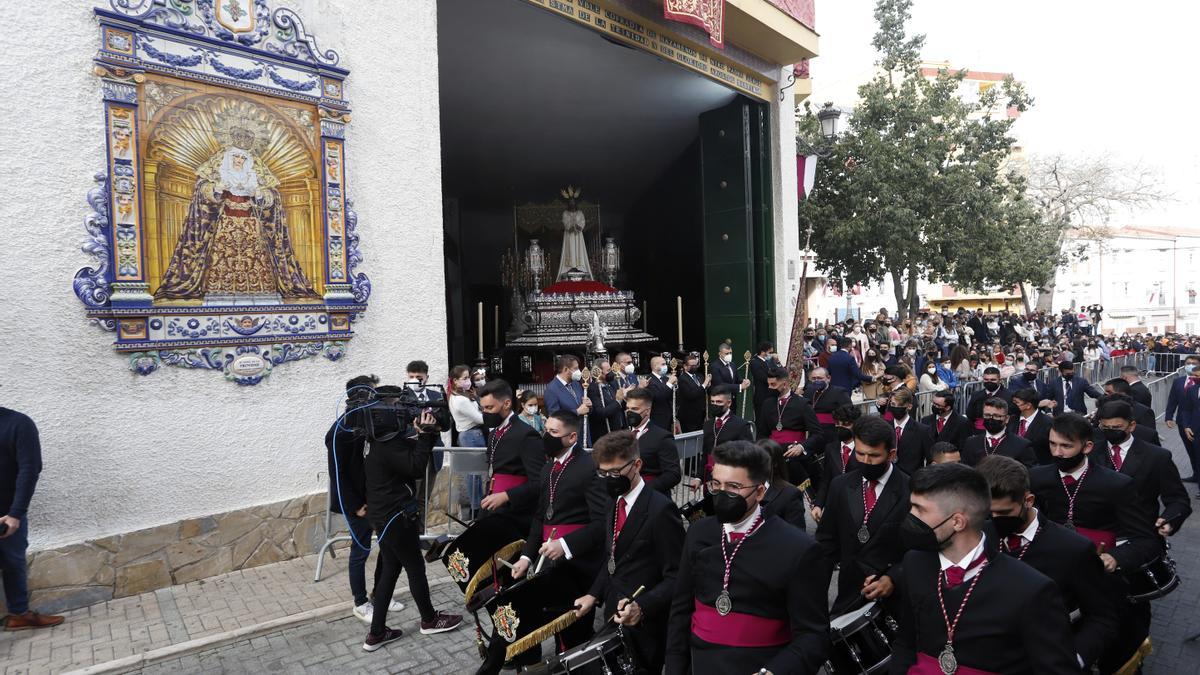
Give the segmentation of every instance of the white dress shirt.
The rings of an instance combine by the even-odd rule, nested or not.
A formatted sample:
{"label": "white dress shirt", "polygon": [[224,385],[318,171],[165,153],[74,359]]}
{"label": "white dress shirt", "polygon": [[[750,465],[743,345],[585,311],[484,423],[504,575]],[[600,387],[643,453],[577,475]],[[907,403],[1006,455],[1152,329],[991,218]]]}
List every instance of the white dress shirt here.
{"label": "white dress shirt", "polygon": [[[959,561],[951,561],[943,553],[939,553],[940,568],[943,573],[952,566],[957,566],[964,569],[979,557],[984,555],[984,549],[987,536],[980,532],[980,542]],[[964,583],[970,580],[982,570],[984,565],[980,564],[966,571],[963,579]]]}
{"label": "white dress shirt", "polygon": [[[554,465],[561,465],[566,463],[571,456],[575,446],[572,446],[554,460]],[[560,542],[566,560],[571,560],[573,556],[564,537],[560,537],[555,540]],[[530,557],[522,555],[521,558],[528,561]],[[551,471],[553,474],[553,466]]]}
{"label": "white dress shirt", "polygon": [[755,509],[752,511],[740,521],[736,523],[727,523],[723,524],[723,533],[727,536],[733,533],[747,534],[752,526],[756,521],[762,510],[761,505],[756,505]]}

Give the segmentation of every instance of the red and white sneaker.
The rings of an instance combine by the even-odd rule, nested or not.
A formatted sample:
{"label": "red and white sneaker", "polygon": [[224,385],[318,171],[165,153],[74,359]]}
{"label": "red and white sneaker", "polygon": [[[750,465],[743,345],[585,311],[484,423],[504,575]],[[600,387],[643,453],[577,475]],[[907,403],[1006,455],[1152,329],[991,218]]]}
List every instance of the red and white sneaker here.
{"label": "red and white sneaker", "polygon": [[438,611],[433,620],[429,621],[422,620],[420,631],[422,635],[430,635],[457,629],[462,623],[462,617],[459,615],[450,614]]}
{"label": "red and white sneaker", "polygon": [[392,641],[399,639],[403,634],[401,630],[397,629],[384,628],[383,634],[377,635],[369,633],[363,644],[363,649],[368,652],[376,651],[384,645]]}

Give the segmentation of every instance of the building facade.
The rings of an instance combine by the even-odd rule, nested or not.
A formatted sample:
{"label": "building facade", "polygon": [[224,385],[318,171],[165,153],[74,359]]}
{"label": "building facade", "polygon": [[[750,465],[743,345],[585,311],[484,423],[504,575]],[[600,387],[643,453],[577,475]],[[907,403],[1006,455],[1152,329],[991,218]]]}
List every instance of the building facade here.
{"label": "building facade", "polygon": [[[482,83],[443,77],[466,56],[481,70],[538,45],[599,50],[597,59],[570,67],[638,79],[643,92],[693,92],[715,85],[761,115],[757,192],[743,199],[759,225],[755,260],[710,260],[705,284],[680,284],[692,316],[739,314],[719,304],[755,285],[759,306],[739,320],[758,329],[739,334],[738,350],[765,336],[785,345],[798,267],[793,100],[788,93],[793,64],[817,54],[811,2],[751,0],[699,4],[724,9],[723,24],[666,21],[662,1],[513,0],[364,2],[343,0],[156,0],[86,3],[56,0],[10,9],[2,45],[14,58],[0,66],[13,90],[2,105],[21,130],[7,137],[0,157],[10,188],[0,210],[7,223],[5,265],[0,266],[7,357],[0,361],[3,405],[30,415],[40,427],[45,466],[30,510],[33,606],[46,611],[75,607],[317,551],[328,479],[323,438],[336,416],[347,378],[368,372],[399,384],[411,359],[427,360],[433,381],[445,381],[454,343],[476,334],[474,306],[448,253],[446,147],[455,142],[480,158],[506,151],[504,137],[474,145],[445,136],[449,86],[480,114],[496,103],[470,93]],[[248,219],[272,235],[266,268],[266,292],[245,293],[234,275],[220,294],[217,259],[189,257],[184,238],[218,236]],[[478,44],[448,41],[473,25],[468,14],[503,11],[506,33],[495,54],[475,54]],[[578,158],[605,154],[606,142],[589,125],[617,134],[621,126],[590,118],[577,124]],[[539,97],[546,84],[511,65],[509,90]],[[577,87],[556,98],[532,98],[528,107],[551,112],[564,101],[590,102]],[[201,188],[226,193],[220,212],[205,221]],[[700,326],[691,341],[713,350],[725,329]],[[547,176],[539,189],[554,196],[573,175]],[[506,185],[507,177],[496,170],[470,184]],[[703,241],[737,241],[713,223]],[[173,102],[180,111],[175,123],[153,131]],[[208,296],[187,290],[187,280],[204,276]],[[735,183],[713,173],[712,196]],[[637,230],[625,232],[624,248],[638,247]],[[225,173],[241,175],[250,187],[237,188]],[[742,281],[720,279],[729,263]],[[632,110],[653,113],[623,93]]]}

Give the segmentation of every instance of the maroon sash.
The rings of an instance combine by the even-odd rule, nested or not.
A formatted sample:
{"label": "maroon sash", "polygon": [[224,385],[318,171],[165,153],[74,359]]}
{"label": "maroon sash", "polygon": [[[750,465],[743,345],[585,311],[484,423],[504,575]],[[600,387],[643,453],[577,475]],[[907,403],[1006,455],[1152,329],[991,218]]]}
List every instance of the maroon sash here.
{"label": "maroon sash", "polygon": [[691,628],[693,634],[708,643],[734,647],[744,647],[748,648],[781,646],[790,642],[792,638],[789,623],[785,620],[767,618],[745,613],[731,612],[725,616],[721,616],[714,607],[703,604],[695,599]]}
{"label": "maroon sash", "polygon": [[1104,545],[1106,552],[1110,552],[1116,547],[1116,537],[1115,533],[1109,531],[1080,527],[1076,527],[1077,533],[1089,539],[1097,546]]}
{"label": "maroon sash", "polygon": [[491,494],[495,494],[503,492],[528,482],[528,478],[522,475],[512,474],[497,473],[492,476]]}
{"label": "maroon sash", "polygon": [[[661,474],[655,473],[642,473],[640,475],[643,481],[649,482],[655,480]],[[711,456],[710,459],[711,462]]]}
{"label": "maroon sash", "polygon": [[[943,672],[936,658],[918,651],[916,664],[910,667],[907,672],[908,675],[943,675]],[[986,671],[959,664],[956,670],[956,675],[999,675],[991,671]]]}
{"label": "maroon sash", "polygon": [[561,538],[585,527],[585,524],[558,524],[554,525],[544,524],[542,534],[543,538],[543,542],[550,541],[551,530],[557,530],[556,537]]}
{"label": "maroon sash", "polygon": [[984,422],[982,418],[975,420],[974,425],[975,430],[984,430]]}
{"label": "maroon sash", "polygon": [[832,413],[820,412],[816,413],[816,417],[822,425],[833,425],[835,422]]}
{"label": "maroon sash", "polygon": [[772,430],[770,434],[770,439],[786,447],[789,444],[803,442],[806,438],[806,431],[798,431],[783,429],[785,430]]}

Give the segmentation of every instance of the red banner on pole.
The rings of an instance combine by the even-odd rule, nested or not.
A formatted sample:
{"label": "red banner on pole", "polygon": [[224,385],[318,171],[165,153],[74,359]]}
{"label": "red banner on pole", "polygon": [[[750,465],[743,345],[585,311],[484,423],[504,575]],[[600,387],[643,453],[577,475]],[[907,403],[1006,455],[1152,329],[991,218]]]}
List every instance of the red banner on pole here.
{"label": "red banner on pole", "polygon": [[724,0],[663,0],[664,18],[696,26],[703,30],[708,34],[710,42],[714,47],[723,48]]}

